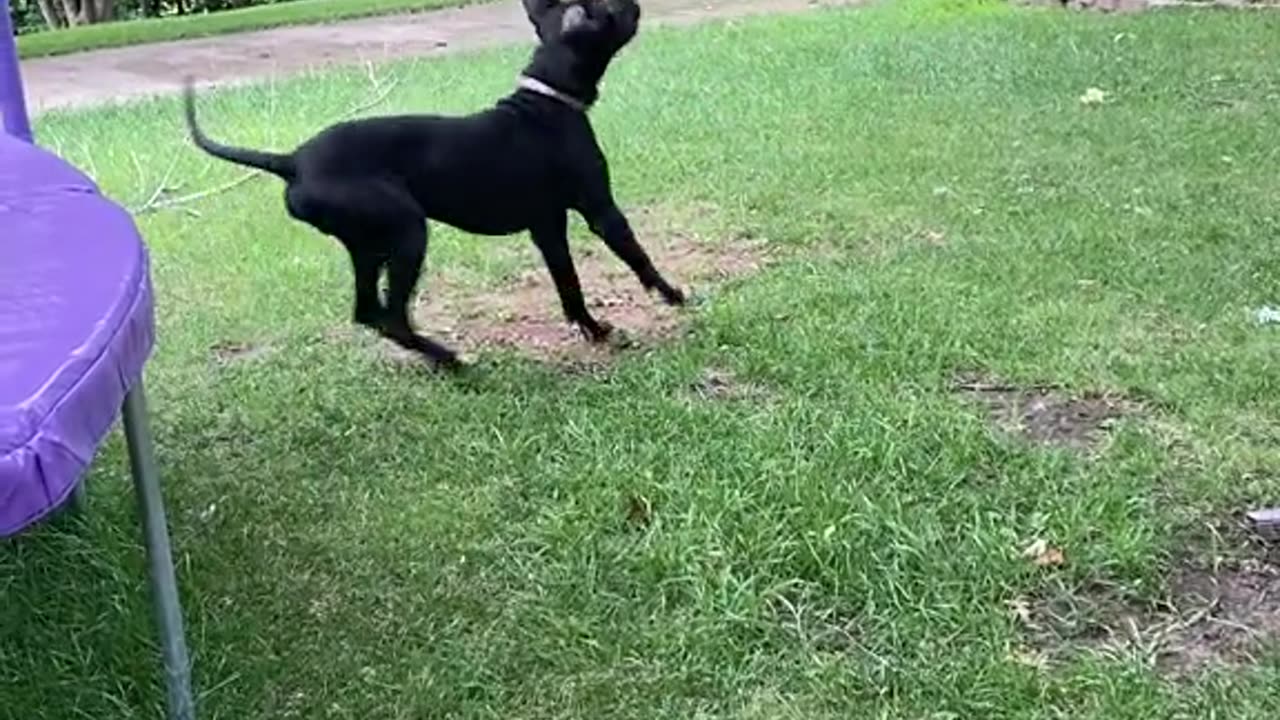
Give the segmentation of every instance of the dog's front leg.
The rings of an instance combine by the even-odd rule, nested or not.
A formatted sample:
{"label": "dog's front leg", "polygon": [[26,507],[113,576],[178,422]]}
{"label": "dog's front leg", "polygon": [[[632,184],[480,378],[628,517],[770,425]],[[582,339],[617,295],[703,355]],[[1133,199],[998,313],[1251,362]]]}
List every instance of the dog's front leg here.
{"label": "dog's front leg", "polygon": [[629,222],[610,197],[584,207],[582,213],[592,232],[604,241],[616,255],[629,267],[646,290],[657,290],[667,304],[677,306],[684,305],[686,300],[683,292],[670,284],[655,267],[647,254],[637,240]]}
{"label": "dog's front leg", "polygon": [[564,314],[567,320],[577,325],[591,342],[605,342],[613,329],[609,323],[596,320],[588,311],[568,246],[567,235],[567,216],[563,212],[531,228],[531,238],[543,257],[546,266],[556,286]]}

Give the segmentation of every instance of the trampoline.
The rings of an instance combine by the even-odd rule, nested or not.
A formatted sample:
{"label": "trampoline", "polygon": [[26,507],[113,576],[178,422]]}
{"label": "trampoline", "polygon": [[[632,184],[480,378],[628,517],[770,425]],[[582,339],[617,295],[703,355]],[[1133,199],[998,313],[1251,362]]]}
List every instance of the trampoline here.
{"label": "trampoline", "polygon": [[26,112],[7,0],[0,0],[0,181],[0,537],[14,536],[64,508],[84,509],[83,475],[117,418],[122,418],[132,476],[138,500],[156,623],[162,650],[169,719],[194,719],[188,658],[158,472],[148,422],[142,375],[154,341],[153,302],[147,251],[129,213],[103,195],[89,176],[34,143]]}

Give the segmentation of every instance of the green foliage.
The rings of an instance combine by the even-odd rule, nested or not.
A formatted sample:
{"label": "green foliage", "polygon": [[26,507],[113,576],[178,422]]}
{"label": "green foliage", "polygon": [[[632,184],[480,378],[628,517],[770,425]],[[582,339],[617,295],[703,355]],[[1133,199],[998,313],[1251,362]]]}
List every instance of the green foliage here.
{"label": "green foliage", "polygon": [[258,4],[225,0],[179,15],[173,6],[165,5],[163,15],[142,17],[140,4],[121,4],[117,16],[120,21],[73,27],[51,31],[31,32],[33,22],[39,22],[39,14],[30,0],[26,5],[15,6],[14,12],[21,14],[19,27],[28,30],[17,38],[20,57],[28,58],[72,53],[85,50],[216,35],[288,25],[313,24],[367,16],[427,10],[467,4],[474,0],[272,0]]}

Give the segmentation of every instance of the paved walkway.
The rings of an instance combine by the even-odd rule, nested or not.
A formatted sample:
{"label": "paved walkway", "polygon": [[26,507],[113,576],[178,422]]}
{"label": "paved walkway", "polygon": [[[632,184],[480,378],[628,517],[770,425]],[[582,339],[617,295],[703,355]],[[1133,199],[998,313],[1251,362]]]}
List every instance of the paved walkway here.
{"label": "paved walkway", "polygon": [[[408,15],[376,17],[325,25],[291,27],[206,38],[91,51],[79,54],[29,60],[22,63],[31,113],[57,108],[85,107],[120,100],[177,92],[182,76],[192,74],[205,86],[253,82],[272,76],[289,75],[324,66],[427,56],[505,44],[532,43],[534,36],[518,0],[499,0],[470,6]],[[801,11],[818,6],[848,4],[857,0],[643,0],[642,28],[669,24],[686,25],[706,19],[739,17],[752,14]]]}

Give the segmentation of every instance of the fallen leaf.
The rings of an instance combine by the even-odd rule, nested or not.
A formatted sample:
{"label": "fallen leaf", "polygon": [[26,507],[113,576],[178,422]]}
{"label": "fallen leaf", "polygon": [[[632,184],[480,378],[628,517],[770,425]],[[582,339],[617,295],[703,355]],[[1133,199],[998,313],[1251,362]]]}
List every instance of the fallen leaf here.
{"label": "fallen leaf", "polygon": [[1025,598],[1019,597],[1009,601],[1006,604],[1013,616],[1024,625],[1029,626],[1034,626],[1032,610],[1030,602]]}
{"label": "fallen leaf", "polygon": [[1268,325],[1280,323],[1280,309],[1268,305],[1254,309],[1253,312],[1255,322],[1260,325]]}
{"label": "fallen leaf", "polygon": [[1044,567],[1056,567],[1065,563],[1065,555],[1061,549],[1054,547],[1050,547],[1045,553],[1035,558],[1034,562],[1037,566]]}
{"label": "fallen leaf", "polygon": [[1022,648],[1015,648],[1009,652],[1009,658],[1014,662],[1021,665],[1039,670],[1044,670],[1047,666],[1047,662],[1043,654],[1035,650]]}
{"label": "fallen leaf", "polygon": [[1037,539],[1022,551],[1022,557],[1029,559],[1038,567],[1056,567],[1065,563],[1065,555],[1061,549],[1050,545],[1043,539]]}
{"label": "fallen leaf", "polygon": [[1090,87],[1084,92],[1080,98],[1080,102],[1085,105],[1097,105],[1106,101],[1107,97],[1107,92],[1095,87]]}
{"label": "fallen leaf", "polygon": [[1044,553],[1048,546],[1047,542],[1043,539],[1037,539],[1025,548],[1021,553],[1024,558],[1032,558]]}

